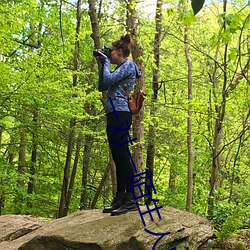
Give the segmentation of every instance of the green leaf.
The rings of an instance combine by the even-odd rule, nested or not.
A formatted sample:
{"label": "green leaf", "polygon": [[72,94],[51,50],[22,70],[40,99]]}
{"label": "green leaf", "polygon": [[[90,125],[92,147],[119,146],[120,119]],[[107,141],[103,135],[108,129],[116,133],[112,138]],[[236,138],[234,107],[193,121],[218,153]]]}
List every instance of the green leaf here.
{"label": "green leaf", "polygon": [[215,236],[220,240],[224,239],[223,238],[223,234],[222,236],[221,232],[217,232],[219,231],[215,232],[214,231]]}
{"label": "green leaf", "polygon": [[227,44],[231,41],[232,35],[230,31],[230,29],[227,29],[226,31],[222,33],[221,38],[222,36],[222,42],[225,44]]}
{"label": "green leaf", "polygon": [[205,2],[205,0],[192,0],[192,3],[191,3],[193,11],[194,11],[194,15],[196,15],[202,8]]}
{"label": "green leaf", "polygon": [[219,35],[215,34],[211,37],[211,40],[210,38],[212,48],[215,48],[217,46],[218,42],[218,36]]}
{"label": "green leaf", "polygon": [[228,56],[230,61],[234,61],[237,57],[238,51],[237,49],[231,49],[229,55]]}
{"label": "green leaf", "polygon": [[182,18],[184,26],[185,25],[186,25],[190,26],[195,20],[196,19],[192,11],[187,11],[189,12],[182,12],[181,18]]}
{"label": "green leaf", "polygon": [[167,12],[168,16],[172,16],[174,13],[174,9],[172,8],[167,8]]}
{"label": "green leaf", "polygon": [[208,245],[209,249],[212,249],[215,243],[214,240],[209,239],[208,241]]}

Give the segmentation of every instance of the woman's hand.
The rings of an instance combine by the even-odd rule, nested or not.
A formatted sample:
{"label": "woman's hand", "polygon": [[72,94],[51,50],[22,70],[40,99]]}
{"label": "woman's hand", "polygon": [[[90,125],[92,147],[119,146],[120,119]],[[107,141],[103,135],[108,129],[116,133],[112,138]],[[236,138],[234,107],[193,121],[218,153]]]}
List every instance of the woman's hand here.
{"label": "woman's hand", "polygon": [[96,57],[98,61],[102,64],[104,64],[104,63],[107,58],[107,56],[101,52],[99,51],[97,52],[101,55]]}

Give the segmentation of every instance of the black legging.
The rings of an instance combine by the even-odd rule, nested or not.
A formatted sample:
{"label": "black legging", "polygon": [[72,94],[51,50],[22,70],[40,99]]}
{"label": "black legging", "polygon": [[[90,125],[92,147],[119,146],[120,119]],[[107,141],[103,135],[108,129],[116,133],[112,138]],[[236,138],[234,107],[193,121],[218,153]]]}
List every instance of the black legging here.
{"label": "black legging", "polygon": [[126,180],[126,178],[134,176],[134,171],[132,163],[131,163],[129,154],[127,150],[128,148],[128,143],[120,146],[115,146],[114,141],[118,144],[124,143],[129,141],[128,134],[127,136],[127,131],[119,131],[117,134],[117,131],[107,126],[111,126],[117,130],[123,121],[122,129],[128,128],[126,119],[131,127],[132,121],[132,115],[130,112],[122,111],[116,111],[117,116],[119,120],[118,122],[114,111],[107,114],[107,125],[106,130],[109,144],[114,162],[116,166],[117,188],[117,192],[131,192],[130,186],[131,188],[133,185],[131,180]]}

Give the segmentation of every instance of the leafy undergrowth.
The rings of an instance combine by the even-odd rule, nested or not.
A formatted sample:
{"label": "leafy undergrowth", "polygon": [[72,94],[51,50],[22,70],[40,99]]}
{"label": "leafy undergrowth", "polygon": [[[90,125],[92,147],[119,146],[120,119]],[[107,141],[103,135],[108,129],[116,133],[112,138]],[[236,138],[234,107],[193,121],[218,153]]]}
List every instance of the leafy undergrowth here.
{"label": "leafy undergrowth", "polygon": [[225,240],[220,240],[216,238],[210,240],[204,244],[203,245],[203,246],[198,249],[201,250],[250,250],[250,231],[249,229],[247,230],[241,230],[239,233],[239,235]]}
{"label": "leafy undergrowth", "polygon": [[212,215],[211,221],[214,227],[214,239],[210,239],[207,243],[203,245],[200,249],[204,250],[207,249],[212,250],[216,249],[227,250],[250,250],[250,207],[243,204],[239,204],[236,206],[225,203],[225,204],[221,203],[214,211]]}

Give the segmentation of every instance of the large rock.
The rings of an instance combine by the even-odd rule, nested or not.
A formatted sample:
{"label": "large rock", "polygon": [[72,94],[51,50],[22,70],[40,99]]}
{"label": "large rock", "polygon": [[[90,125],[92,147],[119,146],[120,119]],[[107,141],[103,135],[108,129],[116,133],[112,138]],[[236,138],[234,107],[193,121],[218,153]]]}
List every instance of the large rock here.
{"label": "large rock", "polygon": [[0,216],[0,242],[7,241],[11,241],[29,233],[41,227],[46,221],[50,221],[47,219],[34,217],[29,215],[4,215]]}
{"label": "large rock", "polygon": [[[149,214],[144,215],[146,227],[144,227],[138,211],[130,212],[126,214],[118,216],[110,216],[110,214],[103,214],[101,210],[87,210],[74,213],[66,217],[55,220],[42,226],[37,224],[39,228],[20,237],[13,239],[10,237],[3,237],[0,246],[0,250],[77,250],[75,249],[87,250],[151,250],[155,242],[161,236],[155,236],[148,233],[143,229],[145,228],[155,233],[163,233],[170,232],[171,234],[164,236],[157,245],[156,249],[162,250],[174,247],[178,250],[186,249],[197,248],[214,234],[209,222],[205,219],[199,216],[183,211],[178,210],[171,207],[165,207],[159,210],[162,219],[159,219],[156,212],[152,213],[154,221],[151,221]],[[11,225],[12,218],[10,215],[9,221]],[[140,207],[144,212],[146,207]],[[0,216],[0,225],[2,216]],[[0,234],[2,233],[0,226]]]}

